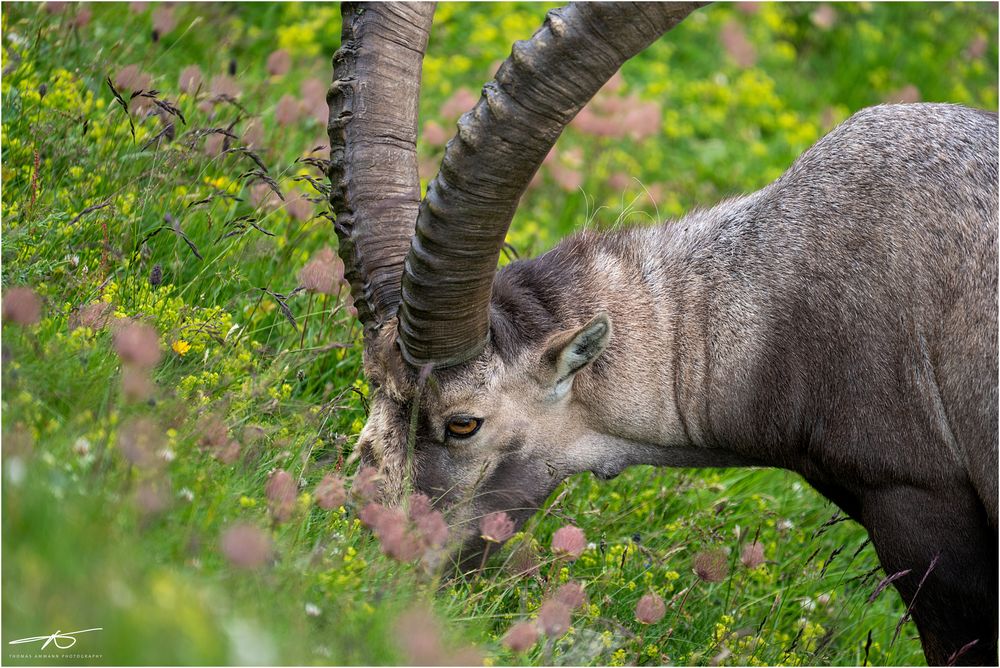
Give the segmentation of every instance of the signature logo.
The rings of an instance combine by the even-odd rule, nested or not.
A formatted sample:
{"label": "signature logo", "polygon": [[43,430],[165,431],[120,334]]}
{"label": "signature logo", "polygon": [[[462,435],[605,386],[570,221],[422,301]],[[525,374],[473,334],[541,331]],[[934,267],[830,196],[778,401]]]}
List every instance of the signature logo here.
{"label": "signature logo", "polygon": [[45,641],[41,648],[43,650],[51,644],[53,644],[60,649],[68,649],[72,647],[76,644],[77,640],[76,636],[84,633],[103,630],[101,627],[63,633],[60,629],[50,635],[30,637],[9,641],[10,645]]}

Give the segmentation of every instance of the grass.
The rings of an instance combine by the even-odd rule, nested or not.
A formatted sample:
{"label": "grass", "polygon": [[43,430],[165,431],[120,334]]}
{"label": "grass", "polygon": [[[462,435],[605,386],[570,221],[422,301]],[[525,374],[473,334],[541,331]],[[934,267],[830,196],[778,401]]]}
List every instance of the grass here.
{"label": "grass", "polygon": [[[351,473],[350,452],[364,418],[359,332],[343,296],[296,292],[300,270],[335,240],[323,200],[321,100],[339,38],[339,9],[333,4],[266,3],[153,6],[4,3],[3,10],[3,349],[3,659],[8,663],[161,663],[385,664],[444,659],[495,664],[919,664],[923,660],[912,622],[892,641],[904,608],[891,588],[868,602],[882,574],[864,532],[792,474],[767,470],[674,471],[636,467],[609,484],[578,475],[560,487],[545,510],[471,581],[449,580],[385,557],[350,503],[329,511],[316,506],[315,486],[327,471]],[[519,211],[508,240],[523,254],[537,254],[583,223],[600,227],[666,218],[766,184],[826,130],[860,107],[897,97],[947,101],[997,109],[997,13],[990,5],[865,4],[719,6],[703,9],[624,68],[621,81],[595,101],[595,115],[613,121],[610,133],[583,122],[567,131]],[[455,118],[515,40],[530,36],[548,4],[441,4],[424,69],[422,175],[431,177]],[[556,581],[584,582],[589,600],[566,634],[516,656],[499,642],[511,624],[533,617]],[[126,322],[145,323],[157,332],[163,358],[136,377],[153,382],[152,389],[123,386],[124,367],[111,332]],[[245,570],[221,544],[228,530],[239,524],[254,526],[272,546],[265,565]],[[575,563],[554,563],[549,546],[552,532],[570,522],[582,528],[592,544]],[[278,521],[264,488],[275,469],[287,470],[298,484],[286,519]],[[94,627],[69,650],[7,644],[11,639]],[[718,583],[698,579],[691,561],[706,549],[726,553],[727,572]],[[41,299],[41,318],[19,318],[7,301],[14,286],[29,286]],[[666,617],[647,627],[635,621],[635,603],[650,590],[667,600]],[[541,577],[514,577],[507,566],[516,548],[537,553]],[[767,562],[752,570],[740,564],[741,549],[759,540]],[[127,444],[137,432],[148,438],[153,461],[141,461]],[[161,113],[147,114],[150,98],[128,98],[136,87],[157,89]],[[287,51],[292,67],[269,74],[267,60],[277,48]],[[203,83],[183,91],[178,77],[197,64]],[[639,113],[631,136],[618,132],[629,112]],[[286,201],[277,200],[259,171],[258,159]]]}

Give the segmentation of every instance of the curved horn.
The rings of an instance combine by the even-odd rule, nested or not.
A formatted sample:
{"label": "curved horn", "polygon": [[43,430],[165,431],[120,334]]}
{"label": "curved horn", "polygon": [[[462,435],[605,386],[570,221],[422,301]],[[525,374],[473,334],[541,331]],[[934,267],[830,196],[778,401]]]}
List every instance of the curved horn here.
{"label": "curved horn", "polygon": [[413,233],[420,197],[416,144],[421,68],[434,10],[433,2],[407,3],[362,3],[346,2],[342,4],[342,45],[333,57],[334,80],[327,93],[329,115],[331,203],[336,218],[335,227],[339,240],[339,249],[366,340],[396,313],[400,298],[399,286],[403,263]]}
{"label": "curved horn", "polygon": [[402,281],[402,305],[399,315],[400,348],[406,360],[415,367],[433,362],[439,368],[463,363],[479,354],[489,338],[488,306],[499,254],[518,203],[529,182],[566,125],[624,63],[704,3],[643,3],[580,2],[549,12],[544,24],[530,40],[517,42],[493,81],[487,83],[475,108],[460,119],[456,136],[448,145],[439,174],[430,185],[420,210]]}

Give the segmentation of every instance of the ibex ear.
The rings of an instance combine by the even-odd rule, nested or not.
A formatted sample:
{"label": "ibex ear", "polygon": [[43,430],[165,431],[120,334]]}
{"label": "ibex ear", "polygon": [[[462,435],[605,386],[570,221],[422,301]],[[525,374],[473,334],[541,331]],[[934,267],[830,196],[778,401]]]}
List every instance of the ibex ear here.
{"label": "ibex ear", "polygon": [[612,329],[610,320],[606,314],[600,313],[579,329],[571,330],[553,335],[546,344],[541,357],[542,375],[543,381],[551,387],[553,398],[561,398],[567,394],[572,384],[575,374],[597,359],[606,347],[611,337]]}

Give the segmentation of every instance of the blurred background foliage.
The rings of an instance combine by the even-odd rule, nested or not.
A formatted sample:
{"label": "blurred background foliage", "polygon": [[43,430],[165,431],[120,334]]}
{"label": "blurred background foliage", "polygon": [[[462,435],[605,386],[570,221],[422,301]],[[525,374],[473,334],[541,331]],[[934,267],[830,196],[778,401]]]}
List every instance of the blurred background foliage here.
{"label": "blurred background foliage", "polygon": [[[318,483],[327,473],[352,474],[351,448],[364,419],[359,335],[331,248],[337,245],[324,203],[325,93],[341,26],[336,3],[3,3],[2,21],[3,500],[3,638],[6,663],[53,663],[8,640],[101,625],[103,631],[79,638],[76,663],[336,663],[451,662],[593,664],[911,664],[923,661],[911,623],[893,640],[903,609],[892,590],[868,600],[882,574],[862,532],[791,474],[775,471],[660,471],[640,467],[605,485],[581,475],[560,487],[546,513],[492,560],[483,579],[443,582],[419,564],[393,562],[359,521],[353,500],[324,508]],[[944,101],[997,110],[997,9],[994,3],[742,3],[703,8],[624,67],[563,135],[523,200],[508,239],[521,256],[538,254],[577,228],[660,221],[767,184],[825,132],[863,106],[892,101]],[[425,61],[419,150],[423,183],[433,177],[457,117],[472,106],[514,40],[529,38],[552,3],[441,3]],[[500,641],[511,624],[535,617],[554,582],[582,581],[590,598],[567,633],[517,656]],[[574,564],[557,564],[548,549],[551,532],[569,521],[583,528],[591,544]],[[666,619],[648,627],[635,621],[635,604],[646,591],[668,600]],[[705,579],[691,567],[704,550],[721,550],[729,565],[719,581]],[[526,554],[540,563],[542,578],[510,574]],[[764,562],[740,560],[747,543],[760,543]],[[275,483],[283,471],[295,481],[290,495]]]}

